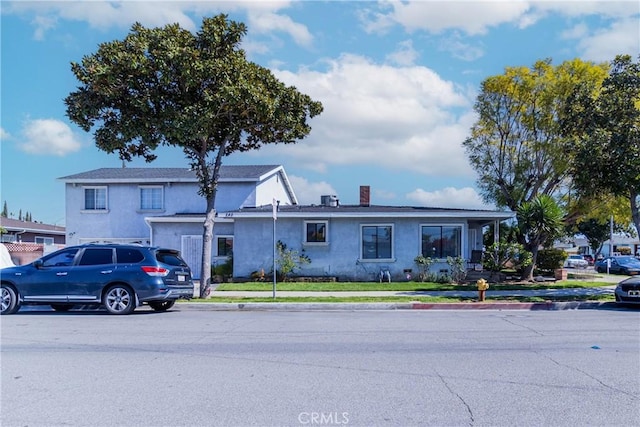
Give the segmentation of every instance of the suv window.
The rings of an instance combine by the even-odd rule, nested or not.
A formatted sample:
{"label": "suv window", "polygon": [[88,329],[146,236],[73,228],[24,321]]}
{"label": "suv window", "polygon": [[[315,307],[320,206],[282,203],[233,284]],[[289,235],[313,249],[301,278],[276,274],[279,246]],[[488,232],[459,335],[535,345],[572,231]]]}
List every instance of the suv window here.
{"label": "suv window", "polygon": [[139,250],[131,248],[116,248],[116,258],[118,264],[126,264],[139,263],[144,259],[144,255]]}
{"label": "suv window", "polygon": [[110,248],[86,248],[78,265],[94,265],[113,264],[113,250]]}
{"label": "suv window", "polygon": [[64,266],[68,266],[72,265],[75,256],[78,251],[78,248],[72,248],[55,253],[48,257],[44,257],[42,267]]}
{"label": "suv window", "polygon": [[181,258],[177,252],[171,251],[156,251],[156,258],[159,262],[175,266],[187,266],[186,262]]}

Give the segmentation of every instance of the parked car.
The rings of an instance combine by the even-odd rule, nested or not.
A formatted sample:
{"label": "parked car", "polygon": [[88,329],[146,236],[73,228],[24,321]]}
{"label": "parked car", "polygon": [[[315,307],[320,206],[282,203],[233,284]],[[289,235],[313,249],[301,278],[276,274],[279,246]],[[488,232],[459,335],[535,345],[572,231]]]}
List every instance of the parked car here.
{"label": "parked car", "polygon": [[636,276],[624,280],[618,283],[615,290],[615,297],[616,303],[623,304],[636,304],[640,305],[640,276]]}
{"label": "parked car", "polygon": [[587,268],[588,266],[588,262],[580,255],[575,254],[577,255],[571,255],[566,259],[564,263],[564,267],[569,268]]}
{"label": "parked car", "polygon": [[23,304],[50,305],[55,311],[68,311],[76,305],[102,305],[111,314],[130,314],[138,305],[147,304],[155,311],[165,311],[171,308],[178,298],[192,298],[194,289],[190,269],[177,250],[135,245],[105,244],[89,244],[67,247],[47,255],[26,265],[2,269],[0,296],[1,315],[16,313]]}
{"label": "parked car", "polygon": [[610,257],[607,257],[595,263],[595,270],[599,273],[607,273],[607,262],[610,260],[609,273],[614,274],[635,275],[640,273],[640,261],[631,256],[614,256]]}
{"label": "parked car", "polygon": [[581,256],[587,261],[589,266],[593,266],[595,262],[594,258],[592,255],[586,254]]}

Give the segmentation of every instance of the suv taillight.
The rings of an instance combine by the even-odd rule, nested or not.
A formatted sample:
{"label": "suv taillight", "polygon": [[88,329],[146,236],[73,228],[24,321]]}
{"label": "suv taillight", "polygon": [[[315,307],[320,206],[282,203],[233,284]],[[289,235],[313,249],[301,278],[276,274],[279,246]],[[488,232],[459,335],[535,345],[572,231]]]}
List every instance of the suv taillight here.
{"label": "suv taillight", "polygon": [[156,276],[163,277],[168,275],[169,274],[169,270],[165,268],[153,266],[141,266],[142,270],[147,274],[151,276]]}

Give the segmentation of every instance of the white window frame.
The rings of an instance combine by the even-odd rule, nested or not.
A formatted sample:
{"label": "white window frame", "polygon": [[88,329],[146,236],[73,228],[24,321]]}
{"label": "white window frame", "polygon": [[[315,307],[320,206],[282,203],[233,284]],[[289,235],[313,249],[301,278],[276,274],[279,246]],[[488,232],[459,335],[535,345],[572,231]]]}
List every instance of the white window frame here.
{"label": "white window frame", "polygon": [[[161,185],[147,185],[138,187],[139,191],[138,190],[139,198],[139,212],[147,212],[154,211],[152,212],[164,211],[164,187]],[[160,207],[153,207],[153,199],[154,201],[153,192],[151,199],[152,203],[152,207],[147,208],[143,207],[143,199],[142,195],[144,190],[160,190]]]}
{"label": "white window frame", "polygon": [[[395,262],[395,228],[393,223],[364,223],[360,225],[359,249],[360,257],[359,262],[371,262],[375,263],[378,262],[382,263]],[[391,231],[391,251],[390,258],[364,258],[363,231],[365,227],[390,227]]]}
{"label": "white window frame", "polygon": [[34,242],[38,244],[49,245],[53,245],[54,243],[54,239],[53,237],[41,236],[35,236],[34,238]]}
{"label": "white window frame", "polygon": [[[466,258],[465,255],[466,247],[465,243],[466,235],[466,228],[464,223],[420,223],[418,231],[418,253],[422,255],[422,227],[456,227],[460,228],[460,244],[459,251],[460,249],[459,257]],[[446,256],[445,258],[434,258],[434,260],[441,261],[446,260]]]}
{"label": "white window frame", "polygon": [[[329,220],[304,220],[303,223],[303,246],[327,246],[329,243]],[[323,224],[325,228],[325,242],[313,242],[307,241],[307,224]]]}
{"label": "white window frame", "polygon": [[232,255],[220,255],[218,251],[218,239],[220,238],[224,238],[233,242],[235,236],[231,235],[216,235],[214,236],[215,248],[215,253],[214,258],[225,259],[230,257]]}
{"label": "white window frame", "polygon": [[[104,213],[108,212],[109,207],[108,188],[107,186],[83,186],[82,191],[82,202],[83,206],[82,213]],[[105,204],[104,208],[87,208],[86,203],[86,190],[94,190],[96,191],[100,190],[104,190],[105,198]],[[95,202],[95,193],[94,195],[94,204]]]}

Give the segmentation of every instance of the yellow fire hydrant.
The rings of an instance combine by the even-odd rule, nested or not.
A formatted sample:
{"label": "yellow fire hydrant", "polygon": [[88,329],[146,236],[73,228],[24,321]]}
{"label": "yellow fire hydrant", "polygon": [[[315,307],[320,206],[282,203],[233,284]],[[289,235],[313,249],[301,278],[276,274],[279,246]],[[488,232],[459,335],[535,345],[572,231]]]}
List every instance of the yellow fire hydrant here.
{"label": "yellow fire hydrant", "polygon": [[485,279],[481,278],[482,279],[478,279],[476,283],[479,295],[479,301],[485,301],[485,293],[489,286],[488,282]]}

